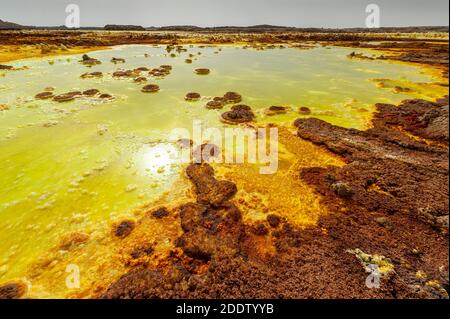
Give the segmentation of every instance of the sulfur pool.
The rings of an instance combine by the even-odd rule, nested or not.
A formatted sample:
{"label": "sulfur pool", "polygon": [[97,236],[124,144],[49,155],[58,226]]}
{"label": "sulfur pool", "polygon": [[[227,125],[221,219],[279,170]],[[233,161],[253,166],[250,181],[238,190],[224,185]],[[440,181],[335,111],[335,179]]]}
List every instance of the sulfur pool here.
{"label": "sulfur pool", "polygon": [[[351,49],[319,46],[311,49],[285,48],[258,50],[241,46],[184,46],[188,51],[170,55],[164,46],[132,45],[91,52],[89,56],[103,62],[89,68],[80,63],[81,55],[22,60],[11,63],[17,70],[0,73],[0,104],[8,105],[9,109],[0,112],[0,283],[21,279],[33,284],[30,268],[58,244],[66,234],[77,232],[105,234],[116,220],[132,217],[136,208],[153,201],[169,190],[179,177],[185,164],[177,159],[178,148],[168,137],[173,128],[192,128],[194,120],[201,120],[205,126],[223,128],[219,115],[231,106],[227,106],[222,110],[208,110],[204,106],[208,101],[229,91],[240,92],[243,104],[250,105],[256,114],[256,124],[273,123],[289,127],[298,117],[316,117],[340,126],[364,129],[369,126],[375,103],[396,103],[408,98],[434,99],[443,95],[445,88],[434,83],[438,80],[417,66],[380,61],[348,59]],[[148,82],[139,84],[128,78],[114,78],[111,73],[120,69],[155,68],[165,64],[172,65],[172,73],[162,78],[148,77]],[[47,88],[52,88],[56,94],[93,89],[112,95],[113,100],[86,96],[62,104],[51,100],[38,100],[33,97]],[[290,106],[291,112],[268,117],[263,110],[271,105]],[[149,94],[141,92],[142,85],[151,83],[159,85],[161,91]],[[199,92],[202,97],[199,101],[187,102],[184,98],[187,92]],[[81,73],[98,71],[104,74],[102,78],[80,78]],[[194,74],[195,68],[208,68],[212,71],[207,75]],[[60,296],[56,292],[46,291],[40,297]],[[299,114],[299,107],[308,107],[311,114]],[[110,63],[113,57],[125,59],[125,63]],[[47,266],[40,271],[45,277]],[[186,58],[192,59],[192,63],[185,63]]]}

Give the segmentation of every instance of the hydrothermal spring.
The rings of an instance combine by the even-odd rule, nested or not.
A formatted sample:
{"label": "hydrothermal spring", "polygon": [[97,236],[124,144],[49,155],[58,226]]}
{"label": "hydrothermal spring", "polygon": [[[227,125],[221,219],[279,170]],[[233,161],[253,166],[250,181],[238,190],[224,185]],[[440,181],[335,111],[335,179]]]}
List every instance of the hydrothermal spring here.
{"label": "hydrothermal spring", "polygon": [[[65,265],[74,261],[86,269],[99,262],[99,254],[106,254],[109,237],[112,223],[135,216],[136,209],[159,199],[179,180],[185,165],[177,160],[177,146],[167,138],[174,127],[192,129],[194,120],[201,120],[207,127],[226,127],[220,120],[220,114],[229,109],[209,110],[203,106],[214,96],[221,96],[228,91],[238,91],[243,97],[242,103],[250,105],[256,114],[256,124],[261,125],[271,123],[289,127],[297,117],[316,117],[337,125],[362,129],[368,128],[375,103],[397,103],[408,98],[435,99],[445,94],[445,87],[433,84],[438,80],[417,66],[382,61],[348,59],[351,48],[317,47],[307,50],[295,48],[257,50],[240,46],[184,46],[188,50],[171,58],[163,46],[129,45],[89,53],[103,63],[89,68],[79,63],[80,55],[21,60],[10,63],[19,70],[0,73],[0,104],[6,104],[11,108],[0,112],[0,167],[2,174],[0,181],[0,283],[19,278],[29,283],[31,297],[62,297],[67,295],[62,283],[55,284],[64,274]],[[63,103],[47,100],[38,100],[33,97],[48,87],[55,87],[55,94],[94,88],[114,96],[113,100],[85,97]],[[155,68],[165,64],[173,66],[171,74],[163,78],[149,78],[146,84],[135,83],[131,78],[115,78],[111,74],[118,69]],[[65,236],[76,232],[89,233],[91,243],[65,259],[65,249],[55,249]],[[272,105],[290,106],[292,110],[285,114],[266,116],[263,110]],[[142,85],[156,83],[161,91],[149,94],[141,92]],[[184,99],[187,92],[199,92],[202,97],[199,101],[189,102]],[[82,285],[89,286],[100,270],[92,268]],[[104,77],[83,79],[81,73],[103,71]],[[193,70],[202,67],[212,70],[209,75],[196,75]],[[302,106],[308,107],[312,112],[304,116],[297,111]],[[110,63],[112,57],[125,58],[124,64]],[[106,278],[117,276],[117,269],[111,269]],[[184,63],[190,53],[193,64]],[[399,92],[395,86],[411,88]]]}

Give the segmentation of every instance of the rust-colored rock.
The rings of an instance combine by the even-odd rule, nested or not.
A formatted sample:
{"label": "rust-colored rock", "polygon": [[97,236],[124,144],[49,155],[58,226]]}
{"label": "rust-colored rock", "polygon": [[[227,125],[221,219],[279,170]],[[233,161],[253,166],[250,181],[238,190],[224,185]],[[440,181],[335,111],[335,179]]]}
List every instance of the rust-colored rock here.
{"label": "rust-colored rock", "polygon": [[152,212],[151,213],[151,214],[154,218],[161,219],[165,217],[169,216],[169,211],[164,207],[162,207]]}
{"label": "rust-colored rock", "polygon": [[208,162],[211,158],[215,157],[217,158],[222,155],[221,154],[221,150],[217,145],[210,143],[205,143],[201,145],[196,147],[193,152],[193,162],[196,163],[200,163],[204,161]]}
{"label": "rust-colored rock", "polygon": [[267,216],[267,221],[271,227],[276,228],[278,227],[281,222],[281,218],[279,216],[272,214],[271,214]]}
{"label": "rust-colored rock", "polygon": [[91,66],[99,64],[101,64],[102,63],[98,60],[94,58],[89,57],[87,54],[85,54],[82,56],[82,60],[79,61],[80,63],[85,65],[87,66]]}
{"label": "rust-colored rock", "polygon": [[113,77],[131,77],[136,74],[132,71],[134,70],[118,70],[113,73]]}
{"label": "rust-colored rock", "polygon": [[141,90],[142,92],[147,93],[155,93],[159,91],[160,89],[158,85],[154,84],[148,84],[150,85],[145,85]]}
{"label": "rust-colored rock", "polygon": [[114,235],[119,238],[124,238],[126,237],[132,232],[135,227],[135,222],[131,220],[125,220],[114,226],[113,231]]}
{"label": "rust-colored rock", "polygon": [[126,62],[124,58],[119,58],[113,57],[111,60],[111,62],[115,64],[120,63],[124,63]]}
{"label": "rust-colored rock", "polygon": [[206,68],[198,68],[194,70],[195,73],[199,75],[208,75],[210,73],[210,69]]}
{"label": "rust-colored rock", "polygon": [[239,103],[242,101],[242,97],[239,93],[235,92],[228,92],[223,95],[224,103],[228,104],[235,103]]}
{"label": "rust-colored rock", "polygon": [[26,287],[23,283],[9,283],[4,285],[0,286],[0,299],[18,299],[22,297],[26,292],[27,288]]}
{"label": "rust-colored rock", "polygon": [[262,223],[258,223],[257,225],[252,228],[252,231],[255,235],[260,236],[264,236],[268,234],[269,232],[266,226]]}
{"label": "rust-colored rock", "polygon": [[212,100],[214,101],[209,101],[205,106],[205,108],[210,109],[222,109],[224,105],[224,103],[220,101]]}
{"label": "rust-colored rock", "polygon": [[103,77],[103,73],[101,72],[92,72],[88,73],[84,73],[79,77],[84,78],[96,78]]}
{"label": "rust-colored rock", "polygon": [[138,77],[134,79],[135,84],[136,83],[140,83],[148,81],[147,80],[147,78],[145,77]]}
{"label": "rust-colored rock", "polygon": [[160,68],[165,70],[169,70],[168,71],[172,70],[172,66],[170,65],[161,65]]}
{"label": "rust-colored rock", "polygon": [[0,64],[0,70],[13,70],[14,68],[12,66]]}
{"label": "rust-colored rock", "polygon": [[254,114],[248,106],[244,105],[234,105],[231,111],[227,111],[221,115],[221,120],[226,123],[231,124],[237,124],[241,123],[250,122],[254,120],[255,119],[255,115]]}
{"label": "rust-colored rock", "polygon": [[300,107],[298,111],[299,111],[300,114],[307,115],[311,114],[311,112],[310,108],[303,106],[301,107]]}
{"label": "rust-colored rock", "polygon": [[72,232],[68,234],[65,234],[60,240],[59,245],[59,249],[64,250],[68,250],[72,248],[76,247],[87,242],[88,241],[90,237],[88,234],[81,232]]}
{"label": "rust-colored rock", "polygon": [[289,107],[283,106],[271,106],[267,109],[266,109],[264,113],[269,116],[281,114],[283,114],[287,113],[290,109]]}
{"label": "rust-colored rock", "polygon": [[332,183],[331,187],[334,192],[340,197],[348,199],[352,197],[354,193],[354,192],[351,186],[348,184],[344,182],[337,182],[333,184]]}
{"label": "rust-colored rock", "polygon": [[82,95],[82,92],[78,91],[72,91],[74,92],[70,92],[54,96],[53,99],[54,101],[59,102],[66,102],[74,100],[77,97]]}
{"label": "rust-colored rock", "polygon": [[143,257],[149,256],[153,254],[154,250],[153,245],[149,244],[145,244],[137,247],[130,253],[130,255],[133,259],[137,259]]}
{"label": "rust-colored rock", "polygon": [[99,92],[99,90],[97,89],[90,89],[83,91],[83,93],[82,94],[86,96],[94,96],[98,94]]}
{"label": "rust-colored rock", "polygon": [[210,165],[206,163],[200,164],[191,164],[187,167],[186,172],[187,175],[194,185],[195,192],[197,196],[197,201],[202,204],[220,205],[220,204],[229,199],[236,193],[237,189],[235,184],[229,181],[217,181],[214,176],[214,170]]}
{"label": "rust-colored rock", "polygon": [[200,99],[201,97],[202,96],[198,93],[194,92],[190,92],[186,94],[185,99],[187,101],[196,101]]}
{"label": "rust-colored rock", "polygon": [[44,91],[46,92],[42,92],[35,95],[35,98],[38,99],[49,99],[54,97],[54,94],[52,92]]}

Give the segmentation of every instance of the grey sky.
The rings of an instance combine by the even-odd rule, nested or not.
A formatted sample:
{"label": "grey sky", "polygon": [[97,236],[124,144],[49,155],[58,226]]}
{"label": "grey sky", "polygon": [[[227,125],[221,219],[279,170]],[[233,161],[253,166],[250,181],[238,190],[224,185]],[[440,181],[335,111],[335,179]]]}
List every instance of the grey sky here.
{"label": "grey sky", "polygon": [[106,24],[131,24],[147,26],[187,25],[210,26],[218,26],[229,25],[244,26],[260,24],[267,24],[302,27],[364,27],[366,14],[365,9],[366,5],[370,3],[379,4],[381,11],[381,26],[449,26],[449,4],[448,0],[114,0],[113,0],[0,0],[0,19],[25,25],[63,25],[66,17],[65,6],[71,3],[79,4],[81,11],[81,26],[102,26]]}

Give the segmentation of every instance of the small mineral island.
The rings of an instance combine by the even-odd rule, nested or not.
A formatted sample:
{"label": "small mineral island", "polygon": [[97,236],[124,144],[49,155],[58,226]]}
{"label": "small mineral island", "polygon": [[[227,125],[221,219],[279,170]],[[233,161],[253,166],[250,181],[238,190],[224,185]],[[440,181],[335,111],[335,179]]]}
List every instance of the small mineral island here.
{"label": "small mineral island", "polygon": [[[0,12],[0,110],[0,299],[120,299],[448,299],[449,279],[449,100],[449,55],[448,2],[443,1],[440,11],[418,10],[429,5],[425,0],[410,17],[400,13],[397,21],[383,20],[386,15],[396,16],[394,1],[380,1],[381,28],[370,14],[342,2],[342,10],[356,10],[354,15],[338,11],[332,23],[316,10],[306,20],[304,12],[293,20],[296,10],[287,11],[291,2],[300,8],[308,1],[284,1],[285,6],[264,14],[258,8],[231,10],[238,2],[209,1],[206,8],[171,4],[161,8],[130,0],[126,9],[113,5],[100,15],[92,2],[78,1],[81,25],[76,25],[77,6],[51,10],[52,1],[40,0],[40,12],[22,14],[19,0]],[[278,25],[237,26],[271,18]],[[421,27],[432,20],[445,26]],[[337,1],[323,1],[334,7]],[[269,10],[269,1],[260,1]]]}

